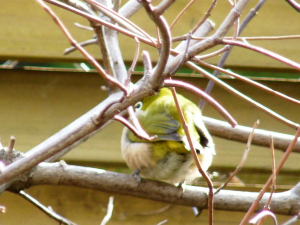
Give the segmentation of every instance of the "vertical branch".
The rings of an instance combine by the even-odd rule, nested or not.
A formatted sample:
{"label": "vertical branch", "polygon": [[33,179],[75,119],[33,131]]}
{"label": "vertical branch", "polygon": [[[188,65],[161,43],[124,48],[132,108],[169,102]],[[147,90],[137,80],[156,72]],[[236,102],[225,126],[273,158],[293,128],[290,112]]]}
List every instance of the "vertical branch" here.
{"label": "vertical branch", "polygon": [[142,0],[141,2],[149,16],[153,21],[159,29],[162,39],[162,47],[160,52],[160,56],[156,66],[152,74],[151,80],[150,81],[155,90],[156,89],[159,88],[162,84],[163,78],[162,74],[166,66],[168,59],[170,51],[171,41],[171,36],[169,28],[166,21],[165,20],[162,16],[155,13],[154,13],[152,5],[146,0]]}
{"label": "vertical branch", "polygon": [[77,43],[75,39],[74,39],[66,28],[60,20],[56,15],[43,1],[44,0],[37,0],[38,2],[53,19],[55,22],[61,29],[64,34],[72,45],[76,47],[96,69],[103,78],[109,82],[110,82],[117,86],[118,87],[127,95],[127,90],[125,86],[112,77],[106,74],[106,73],[96,60],[81,46]]}
{"label": "vertical branch", "polygon": [[199,22],[191,31],[192,34],[194,34],[197,29],[198,31],[198,29],[208,18],[211,14],[212,9],[213,10],[217,3],[217,0],[213,0],[211,4],[209,9],[207,11],[203,17]]}
{"label": "vertical branch", "polygon": [[[267,0],[260,0],[256,6],[252,9],[250,11],[242,22],[239,28],[238,33],[238,37],[244,29],[254,16],[257,15],[257,12],[260,8],[265,2]],[[230,50],[224,53],[221,58],[217,65],[217,66],[222,68],[224,65],[232,49],[230,49]],[[211,79],[208,83],[206,88],[205,91],[209,95],[214,85],[214,83]],[[199,103],[199,107],[200,107],[202,111],[205,105],[205,101],[201,100]],[[213,76],[217,77],[219,75],[219,71],[214,69]]]}
{"label": "vertical branch", "polygon": [[210,179],[206,173],[202,168],[195,149],[194,148],[190,134],[183,114],[177,97],[176,92],[174,87],[169,88],[171,89],[175,104],[182,123],[182,126],[187,137],[194,160],[201,175],[203,176],[207,183],[209,189],[208,200],[209,220],[209,224],[212,225],[213,223],[213,185]]}
{"label": "vertical branch", "polygon": [[127,76],[127,78],[125,82],[125,85],[127,88],[130,82],[132,73],[136,65],[140,49],[140,43],[138,39],[139,38],[135,38],[136,45],[136,49],[133,61],[132,60],[132,64],[128,71]]}
{"label": "vertical branch", "polygon": [[248,139],[245,151],[244,152],[243,156],[239,164],[236,168],[233,173],[231,173],[228,179],[216,190],[214,194],[216,194],[221,191],[220,190],[224,189],[233,177],[240,171],[244,164],[247,158],[248,154],[250,150],[251,143],[254,135],[254,132],[257,127],[259,123],[259,120],[257,120],[254,125],[252,131],[249,136]]}
{"label": "vertical branch", "polygon": [[[244,225],[249,221],[250,217],[254,212],[262,198],[268,187],[269,187],[273,180],[273,175],[271,175],[271,176],[266,183],[259,194],[256,201],[253,202],[250,208],[244,217],[240,224],[240,225]],[[300,128],[298,128],[294,138],[285,152],[276,168],[276,174],[278,174],[282,167],[292,151],[294,146],[296,143],[300,134]]]}

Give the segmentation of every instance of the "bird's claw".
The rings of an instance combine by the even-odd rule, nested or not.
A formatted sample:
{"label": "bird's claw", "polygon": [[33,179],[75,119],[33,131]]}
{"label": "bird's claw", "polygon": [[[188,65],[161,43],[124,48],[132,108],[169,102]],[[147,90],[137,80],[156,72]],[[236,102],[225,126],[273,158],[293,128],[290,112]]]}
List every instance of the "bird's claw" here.
{"label": "bird's claw", "polygon": [[136,170],[132,173],[132,176],[137,180],[139,184],[141,183],[141,179],[140,174],[139,176],[140,170],[138,169]]}

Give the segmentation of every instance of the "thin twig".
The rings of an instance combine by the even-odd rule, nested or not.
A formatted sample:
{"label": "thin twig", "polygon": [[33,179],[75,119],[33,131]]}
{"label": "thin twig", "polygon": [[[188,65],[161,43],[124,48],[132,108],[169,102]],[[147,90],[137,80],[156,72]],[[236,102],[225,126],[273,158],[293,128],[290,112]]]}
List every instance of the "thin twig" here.
{"label": "thin twig", "polygon": [[22,190],[18,193],[18,194],[25,199],[31,203],[39,209],[44,213],[55,220],[61,224],[72,225],[76,225],[76,223],[74,223],[63,217],[57,214],[57,213],[43,205],[38,201],[28,194]]}
{"label": "thin twig", "polygon": [[176,17],[173,22],[172,22],[170,26],[170,30],[172,30],[172,29],[175,25],[177,22],[186,11],[196,0],[191,0],[181,11]]}
{"label": "thin twig", "polygon": [[158,225],[162,225],[168,222],[168,220],[166,219],[162,221],[157,224]]}
{"label": "thin twig", "polygon": [[208,79],[212,80],[214,83],[225,89],[235,95],[241,98],[254,106],[259,109],[268,114],[279,121],[293,128],[297,129],[299,126],[299,124],[295,123],[294,122],[287,119],[268,108],[245,95],[238,91],[219,79],[215,77],[203,69],[190,62],[188,62],[185,64],[189,67],[202,74]]}
{"label": "thin twig", "polygon": [[236,46],[248,49],[256,52],[267,56],[281,62],[294,68],[298,70],[300,70],[300,64],[293,61],[278,54],[260,47],[246,44],[240,41],[226,40],[222,40],[220,44],[227,44]]}
{"label": "thin twig", "polygon": [[[108,47],[107,46],[107,42],[105,32],[105,27],[94,23],[95,22],[90,21],[91,24],[97,37],[97,41],[101,51],[102,55],[102,59],[105,70],[106,73],[116,78],[115,74],[111,60]],[[110,84],[109,85],[110,87],[108,88],[112,89]]]}
{"label": "thin twig", "polygon": [[[272,167],[272,181],[270,195],[268,201],[264,207],[264,210],[270,210],[270,206],[274,191],[275,191],[276,185],[276,169],[275,165],[274,148],[274,143],[273,138],[274,137],[270,136],[270,147],[271,151]],[[262,225],[266,217],[262,217],[258,222],[257,225]]]}
{"label": "thin twig", "polygon": [[195,163],[196,164],[199,171],[202,176],[206,181],[209,189],[208,200],[209,220],[209,225],[212,225],[213,223],[213,185],[210,179],[206,173],[202,168],[197,154],[192,143],[193,143],[187,125],[177,97],[177,95],[174,87],[169,88],[171,89],[175,104],[182,123],[182,126],[187,137],[189,144]]}
{"label": "thin twig", "polygon": [[199,22],[191,31],[192,34],[195,33],[195,32],[207,19],[211,14],[212,9],[213,10],[217,3],[217,0],[213,0],[209,8],[206,13],[205,13],[203,17]]}
{"label": "thin twig", "polygon": [[[270,185],[273,181],[273,175],[271,175],[267,182],[265,184],[263,188],[259,194],[256,201],[253,202],[250,208],[244,217],[240,224],[240,225],[244,225],[249,221],[250,217],[254,212],[262,198],[264,194]],[[276,174],[278,174],[284,164],[292,151],[294,146],[296,143],[300,134],[300,128],[298,128],[294,138],[290,144],[286,151],[283,155],[281,159],[276,168]]]}
{"label": "thin twig", "polygon": [[79,23],[74,23],[75,26],[82,29],[86,30],[93,31],[93,28],[83,25]]}
{"label": "thin twig", "polygon": [[135,37],[136,49],[133,61],[132,62],[131,66],[128,71],[127,75],[127,79],[125,80],[125,84],[124,84],[127,88],[131,80],[132,71],[133,72],[137,62],[139,54],[140,48],[140,43],[137,37],[136,39]]}
{"label": "thin twig", "polygon": [[11,136],[8,148],[7,149],[8,153],[12,153],[14,146],[16,138],[13,136]]}
{"label": "thin twig", "polygon": [[[241,33],[254,16],[258,13],[257,12],[264,3],[267,0],[260,0],[256,6],[252,9],[250,11],[242,22],[240,26],[238,35],[242,34]],[[223,67],[231,51],[231,49],[223,54],[217,65],[219,66],[217,67]],[[206,93],[210,94],[211,91],[214,85],[214,81],[210,80],[205,90]],[[199,102],[199,106],[203,111],[203,109],[205,105],[205,101],[200,100],[202,101]],[[219,75],[219,71],[215,70],[213,73],[213,76],[217,77]]]}
{"label": "thin twig", "polygon": [[230,45],[227,45],[222,48],[216,51],[205,55],[198,56],[194,57],[199,60],[202,60],[210,58],[221,54],[229,50],[230,50],[231,46],[230,48]]}
{"label": "thin twig", "polygon": [[[98,42],[98,40],[94,38],[86,41],[82,41],[84,42],[78,43],[78,44],[83,47],[94,44],[97,44]],[[73,47],[70,47],[64,50],[63,54],[66,55],[67,55],[76,50],[77,50],[77,48],[72,46]]]}
{"label": "thin twig", "polygon": [[[156,47],[156,44],[155,44],[147,38],[141,36],[129,31],[128,30],[114,24],[107,22],[104,20],[100,19],[100,18],[89,14],[70,6],[63,3],[59,2],[55,0],[42,0],[67,10],[83,17],[87,19],[96,23],[98,23],[123,34],[128,36],[132,38],[137,37],[138,37],[140,41],[145,43],[151,46]],[[39,1],[41,0],[37,0]]]}
{"label": "thin twig", "polygon": [[237,123],[231,115],[216,101],[209,95],[208,95],[203,91],[196,87],[192,85],[181,81],[174,80],[172,79],[173,80],[166,79],[168,80],[164,80],[164,86],[169,87],[180,87],[192,92],[196,94],[207,101],[208,102],[225,118],[232,127],[234,127],[238,124]]}
{"label": "thin twig", "polygon": [[291,225],[295,223],[299,220],[300,216],[300,211],[298,214],[287,221],[286,221],[282,224],[280,225]]}
{"label": "thin twig", "polygon": [[114,206],[113,201],[114,201],[114,197],[112,195],[111,197],[110,195],[108,204],[107,209],[107,213],[105,217],[103,219],[100,225],[105,225],[110,219],[111,218]]}
{"label": "thin twig", "polygon": [[203,61],[198,61],[199,64],[206,67],[223,73],[231,76],[242,81],[252,85],[276,96],[283,98],[283,99],[294,103],[300,105],[300,100],[298,100],[284,94],[274,90],[266,86],[248,78],[240,75],[229,70],[224,69],[220,67],[209,64]]}
{"label": "thin twig", "polygon": [[244,153],[242,158],[239,164],[234,171],[235,172],[232,172],[227,180],[215,191],[215,195],[227,186],[227,185],[230,181],[242,168],[247,158],[248,154],[250,150],[251,143],[254,135],[254,132],[257,127],[259,123],[259,120],[258,120],[254,123],[252,131],[249,135],[246,147],[244,151]]}
{"label": "thin twig", "polygon": [[300,4],[298,3],[294,0],[286,0],[286,2],[288,2],[296,11],[300,12]]}
{"label": "thin twig", "polygon": [[156,139],[157,137],[155,136],[151,137],[145,132],[146,131],[142,132],[139,130],[134,126],[130,123],[124,118],[122,116],[116,115],[115,114],[114,119],[120,122],[133,132],[133,134],[139,138],[139,139],[148,141],[152,141]]}
{"label": "thin twig", "polygon": [[97,70],[102,77],[109,82],[110,82],[118,87],[127,95],[127,88],[119,82],[114,78],[106,74],[106,72],[104,70],[96,60],[83,48],[75,41],[69,32],[60,20],[55,14],[43,1],[44,0],[37,0],[38,2],[53,19],[60,28],[67,38],[71,44],[71,45],[76,46],[76,47],[82,54]]}
{"label": "thin twig", "polygon": [[143,35],[147,38],[155,45],[156,45],[156,41],[146,32],[139,27],[137,25],[126,18],[122,16],[118,13],[112,10],[100,3],[94,0],[84,0],[92,4],[98,8],[96,9],[100,9],[102,13],[114,20],[118,23],[123,26],[127,29],[139,35]]}
{"label": "thin twig", "polygon": [[167,204],[167,205],[163,207],[156,210],[144,212],[128,213],[124,213],[124,216],[144,216],[155,215],[165,212],[170,209],[173,205],[174,204]]}
{"label": "thin twig", "polygon": [[276,167],[275,162],[274,145],[274,141],[272,135],[270,138],[271,160],[272,158],[272,183],[270,196],[268,202],[265,207],[266,208],[270,208],[270,205],[273,194],[276,188]]}
{"label": "thin twig", "polygon": [[[237,37],[236,40],[241,41],[244,39],[244,40],[251,41],[249,40],[253,41],[274,40],[278,40],[295,39],[299,39],[300,37],[300,35],[287,35],[285,36],[264,36],[254,37]],[[186,35],[181,35],[183,36],[174,37],[172,38],[172,42],[183,41],[181,40],[186,40]],[[196,40],[200,40],[198,41],[209,39],[209,37],[200,37],[192,35],[191,38],[191,39]],[[222,39],[227,40],[233,40],[233,37],[225,37]]]}
{"label": "thin twig", "polygon": [[160,56],[155,68],[154,69],[151,75],[152,80],[151,78],[150,82],[154,89],[158,89],[161,85],[163,80],[163,76],[162,75],[168,61],[169,53],[170,55],[171,37],[170,30],[168,25],[166,21],[162,16],[158,15],[153,12],[153,7],[148,0],[141,0],[142,4],[149,16],[158,28],[162,39],[162,46],[160,50]]}

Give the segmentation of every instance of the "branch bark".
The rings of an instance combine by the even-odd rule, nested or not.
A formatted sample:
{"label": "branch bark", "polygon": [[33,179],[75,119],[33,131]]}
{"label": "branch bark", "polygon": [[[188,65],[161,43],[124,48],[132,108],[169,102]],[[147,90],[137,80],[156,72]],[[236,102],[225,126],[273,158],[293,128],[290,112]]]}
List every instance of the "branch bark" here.
{"label": "branch bark", "polygon": [[[225,122],[207,117],[203,116],[203,120],[207,128],[212,135],[230,140],[238,141],[240,142],[247,143],[248,137],[252,130],[252,128],[244,126],[238,125],[233,129],[227,122]],[[253,137],[252,144],[267,147],[269,148],[270,144],[270,135],[272,135],[274,142],[274,148],[284,151],[286,150],[291,142],[294,138],[294,135],[289,135],[281,133],[270,131],[260,129],[256,129]],[[295,152],[300,152],[300,141],[297,142],[293,150]]]}
{"label": "branch bark", "polygon": [[[98,169],[67,165],[59,162],[57,163],[41,163],[31,171],[26,182],[18,182],[11,186],[9,190],[15,192],[27,187],[38,185],[60,185],[73,186],[97,190],[106,192],[110,192],[122,194],[164,202],[172,204],[176,204],[190,206],[195,206],[201,209],[207,208],[207,188],[186,185],[184,193],[179,188],[173,185],[161,182],[142,179],[140,183],[132,176]],[[223,190],[214,197],[214,209],[219,210],[242,211],[247,211],[251,204],[257,197],[258,193],[250,192]],[[292,189],[288,191],[273,194],[271,208],[274,213],[290,215],[297,214],[300,209],[300,182]],[[268,200],[269,193],[266,193],[259,205],[257,210],[261,210]]]}

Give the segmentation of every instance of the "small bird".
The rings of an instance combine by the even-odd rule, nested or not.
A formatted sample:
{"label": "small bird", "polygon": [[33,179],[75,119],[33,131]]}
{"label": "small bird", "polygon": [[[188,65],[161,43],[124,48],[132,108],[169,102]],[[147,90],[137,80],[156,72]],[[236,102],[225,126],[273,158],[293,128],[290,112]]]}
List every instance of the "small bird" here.
{"label": "small bird", "polygon": [[[156,135],[156,139],[152,141],[147,141],[137,138],[126,126],[123,131],[121,141],[121,147],[123,156],[128,166],[133,170],[138,171],[141,177],[151,179],[163,181],[174,184],[181,184],[188,180],[192,180],[200,175],[194,161],[188,141],[183,129],[181,122],[170,88],[162,88],[158,94],[146,98],[139,102],[135,106],[135,113],[143,129],[151,136]],[[209,167],[215,154],[214,144],[212,139],[202,120],[201,110],[192,102],[181,95],[177,95],[184,116],[191,136],[193,145],[197,153],[203,170],[206,171]]]}

